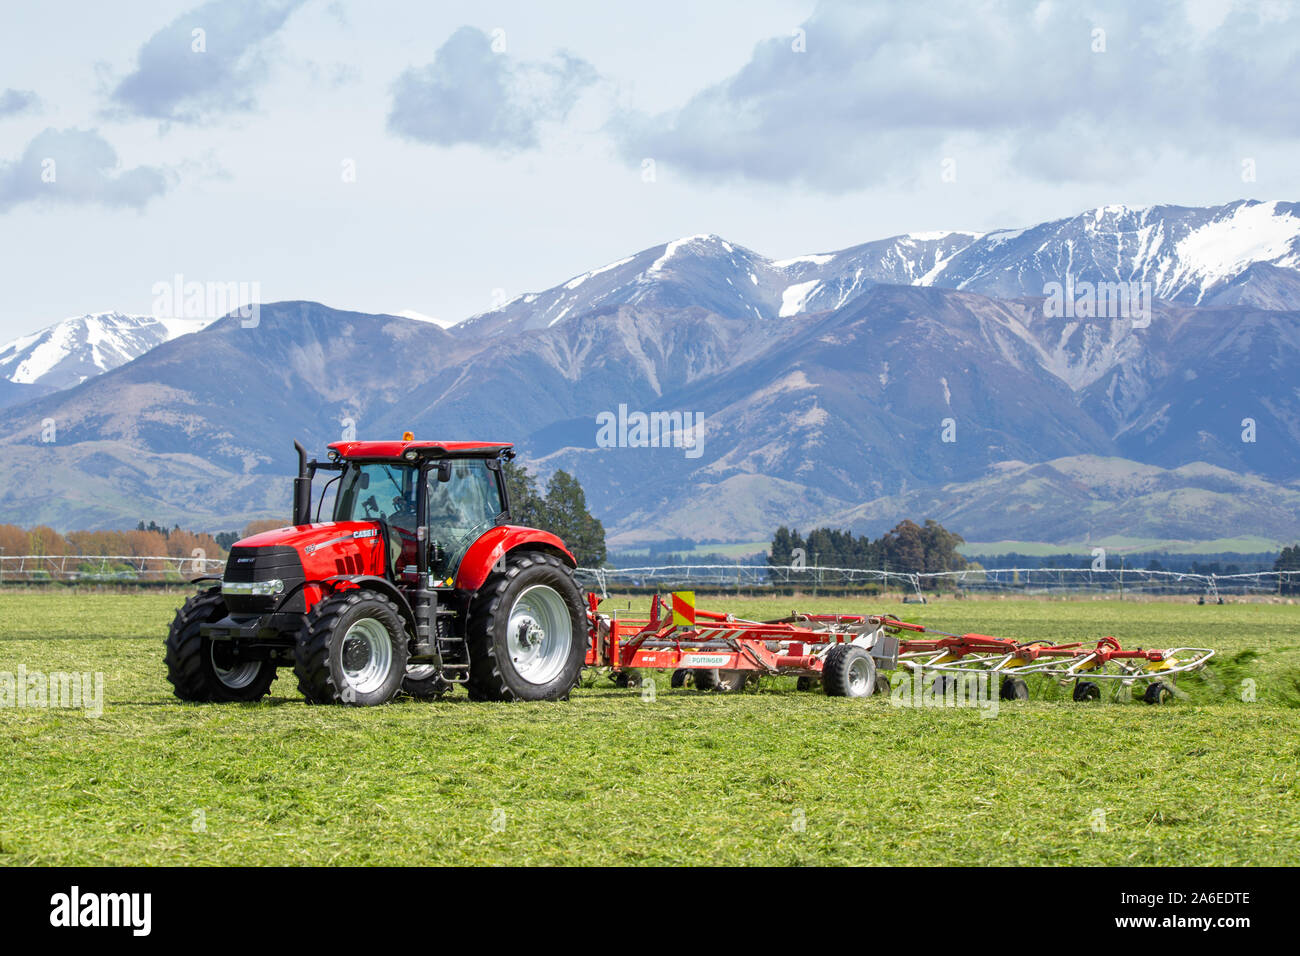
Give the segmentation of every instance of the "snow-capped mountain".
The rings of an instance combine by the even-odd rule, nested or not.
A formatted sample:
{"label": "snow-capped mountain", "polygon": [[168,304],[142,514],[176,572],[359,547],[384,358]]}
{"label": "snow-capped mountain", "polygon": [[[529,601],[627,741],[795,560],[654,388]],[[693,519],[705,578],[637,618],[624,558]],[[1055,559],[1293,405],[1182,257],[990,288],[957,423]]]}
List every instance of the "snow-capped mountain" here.
{"label": "snow-capped mountain", "polygon": [[92,377],[130,362],[162,343],[206,327],[212,320],[164,318],[108,311],[70,317],[39,331],[19,338],[0,348],[0,378],[16,385],[33,385],[57,389],[72,387]]}
{"label": "snow-capped mountain", "polygon": [[1121,205],[1103,206],[1072,218],[1039,224],[1025,229],[996,231],[976,238],[921,284],[968,290],[997,297],[1042,296],[1047,282],[1062,282],[1067,275],[1074,281],[1149,282],[1156,298],[1191,305],[1217,304],[1218,298],[1230,293],[1242,302],[1239,280],[1259,264],[1287,270],[1300,269],[1300,204],[1292,202],[1241,200],[1216,207],[1154,206],[1136,209]]}
{"label": "snow-capped mountain", "polygon": [[880,283],[957,289],[1000,298],[1042,297],[1051,283],[1147,282],[1154,297],[1190,305],[1243,304],[1279,309],[1300,307],[1300,203],[1241,200],[1216,207],[1106,205],[1071,218],[987,233],[959,232],[914,233],[874,241],[842,250],[774,261],[715,235],[694,235],[659,245],[576,276],[547,291],[518,296],[500,308],[465,320],[457,329],[478,335],[543,328],[595,310],[622,305],[667,308],[697,306],[724,317],[779,318],[832,311]]}
{"label": "snow-capped mountain", "polygon": [[[547,328],[593,312],[629,306],[644,310],[698,308],[722,318],[776,320],[837,310],[877,285],[907,285],[956,289],[998,298],[1042,297],[1050,283],[1145,282],[1155,298],[1190,305],[1245,305],[1274,310],[1300,309],[1300,202],[1240,200],[1216,207],[1153,206],[1142,208],[1113,205],[1019,229],[909,233],[834,251],[774,260],[713,234],[694,235],[658,245],[575,276],[545,291],[517,296],[499,308],[456,322],[407,309],[398,315],[448,329],[463,340]],[[206,326],[206,320],[175,320],[108,312],[72,318],[7,344],[0,355],[0,406],[72,385],[131,360],[163,342]],[[1062,377],[1080,388],[1104,374],[1119,351],[1125,329],[1089,325],[1067,330],[1059,343],[1043,342]]]}
{"label": "snow-capped mountain", "polygon": [[496,310],[471,317],[456,327],[456,333],[494,334],[507,329],[519,331],[550,327],[567,319],[601,308],[626,305],[671,309],[698,306],[725,318],[770,317],[785,285],[782,272],[758,254],[711,234],[688,236],[643,251],[573,277],[561,285],[539,293],[518,296]]}

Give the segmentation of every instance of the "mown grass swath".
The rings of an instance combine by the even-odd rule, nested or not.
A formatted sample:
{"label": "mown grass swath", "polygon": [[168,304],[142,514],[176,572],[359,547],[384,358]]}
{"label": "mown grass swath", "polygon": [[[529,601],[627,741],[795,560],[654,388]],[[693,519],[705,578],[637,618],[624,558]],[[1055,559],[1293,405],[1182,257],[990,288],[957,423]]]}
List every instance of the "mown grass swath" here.
{"label": "mown grass swath", "polygon": [[1294,864],[1300,857],[1300,807],[1295,786],[1300,753],[1300,609],[1283,604],[974,601],[844,607],[844,599],[718,599],[711,603],[750,617],[778,616],[793,609],[887,611],[937,627],[1043,640],[1088,640],[1112,633],[1127,646],[1204,644],[1220,651],[1205,673],[1180,682],[1187,696],[1169,705],[1077,704],[1048,686],[1028,702],[1003,705],[992,719],[975,709],[897,708],[886,699],[849,700],[796,691],[791,679],[765,680],[755,692],[725,696],[668,688],[667,673],[658,673],[654,692],[615,688],[603,674],[589,673],[569,702],[515,705],[472,703],[460,694],[436,704],[406,699],[377,708],[307,706],[284,670],[261,704],[189,705],[175,700],[160,665],[161,639],[183,594],[17,593],[0,594],[0,671],[100,671],[106,679],[103,716],[48,709],[0,708],[0,861],[9,864],[655,863],[1175,864]]}

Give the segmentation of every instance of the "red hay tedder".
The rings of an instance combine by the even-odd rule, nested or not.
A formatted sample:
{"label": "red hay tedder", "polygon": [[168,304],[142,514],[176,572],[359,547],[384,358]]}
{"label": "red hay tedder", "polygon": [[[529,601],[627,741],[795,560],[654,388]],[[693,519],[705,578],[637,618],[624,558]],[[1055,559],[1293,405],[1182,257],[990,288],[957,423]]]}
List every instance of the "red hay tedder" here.
{"label": "red hay tedder", "polygon": [[[671,685],[735,692],[762,675],[792,675],[804,689],[818,682],[830,696],[867,697],[890,689],[885,671],[911,672],[918,681],[932,676],[931,691],[949,691],[961,683],[998,679],[1002,699],[1027,698],[1026,676],[1039,674],[1073,685],[1075,700],[1097,699],[1103,682],[1122,688],[1144,687],[1148,703],[1168,700],[1175,675],[1202,668],[1214,652],[1207,649],[1125,650],[1109,636],[1093,645],[1024,642],[978,634],[950,635],[884,615],[793,614],[775,621],[751,621],[695,608],[690,592],[654,597],[647,619],[601,613],[597,594],[583,595],[574,579],[576,562],[562,540],[548,532],[512,524],[502,463],[514,456],[509,443],[415,441],[409,432],[399,441],[348,441],[331,444],[327,462],[310,461],[299,444],[293,525],[246,538],[232,546],[223,577],[196,579],[207,586],[180,607],[167,635],[166,672],[178,698],[194,701],[244,701],[263,698],[281,666],[293,667],[299,689],[310,703],[380,704],[400,693],[435,699],[461,683],[475,700],[553,700],[567,697],[585,667],[609,667],[618,684],[635,684],[645,668],[672,671]],[[330,521],[312,519],[312,481],[317,471],[333,471],[338,487]]]}

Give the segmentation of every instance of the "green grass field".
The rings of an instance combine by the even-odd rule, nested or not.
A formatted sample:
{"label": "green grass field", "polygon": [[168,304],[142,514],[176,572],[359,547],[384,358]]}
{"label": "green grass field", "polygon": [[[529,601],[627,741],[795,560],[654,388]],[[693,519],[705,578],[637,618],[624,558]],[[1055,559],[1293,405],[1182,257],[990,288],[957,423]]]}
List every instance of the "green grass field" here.
{"label": "green grass field", "polygon": [[405,700],[370,709],[308,707],[283,669],[266,702],[248,705],[186,705],[173,699],[162,669],[162,639],[181,594],[0,593],[0,671],[103,671],[106,680],[102,717],[49,709],[0,708],[0,862],[8,864],[1032,864],[1246,865],[1300,863],[1300,606],[995,600],[859,607],[850,599],[729,600],[724,607],[754,617],[801,609],[887,610],[934,626],[1024,638],[1081,639],[1113,634],[1127,645],[1205,644],[1221,652],[1207,676],[1183,679],[1187,697],[1160,708],[1134,703],[1075,704],[1065,697],[1005,705],[990,719],[971,709],[917,709],[796,692],[790,679],[769,679],[755,692],[728,697],[669,690],[664,674],[652,701],[592,673],[568,703],[475,704],[460,696],[436,704]]}

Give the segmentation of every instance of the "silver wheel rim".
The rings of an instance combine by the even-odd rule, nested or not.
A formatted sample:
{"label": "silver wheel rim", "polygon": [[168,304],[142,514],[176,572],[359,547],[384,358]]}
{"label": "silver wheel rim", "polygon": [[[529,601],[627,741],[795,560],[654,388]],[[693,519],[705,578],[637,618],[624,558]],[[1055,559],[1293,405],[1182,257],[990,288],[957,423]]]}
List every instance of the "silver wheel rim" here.
{"label": "silver wheel rim", "polygon": [[535,585],[522,592],[516,600],[509,615],[507,627],[508,650],[515,670],[525,681],[538,685],[548,684],[561,674],[569,657],[573,642],[572,623],[567,604],[560,593],[547,585]]}
{"label": "silver wheel rim", "polygon": [[858,657],[850,665],[848,671],[848,678],[850,690],[854,696],[865,696],[868,692],[870,680],[870,664],[869,659]]}
{"label": "silver wheel rim", "polygon": [[209,649],[210,662],[216,677],[225,687],[234,690],[238,690],[248,687],[256,679],[261,667],[261,661],[247,661],[228,668],[222,666],[217,663],[216,654],[217,644],[212,642]]}
{"label": "silver wheel rim", "polygon": [[420,665],[408,665],[406,673],[406,678],[416,681],[424,680],[434,675],[436,670],[435,665],[429,664],[424,664]]}
{"label": "silver wheel rim", "polygon": [[370,693],[380,689],[388,679],[393,659],[392,643],[387,628],[376,618],[362,618],[354,623],[345,634],[342,643],[340,656],[344,680],[358,694]]}

